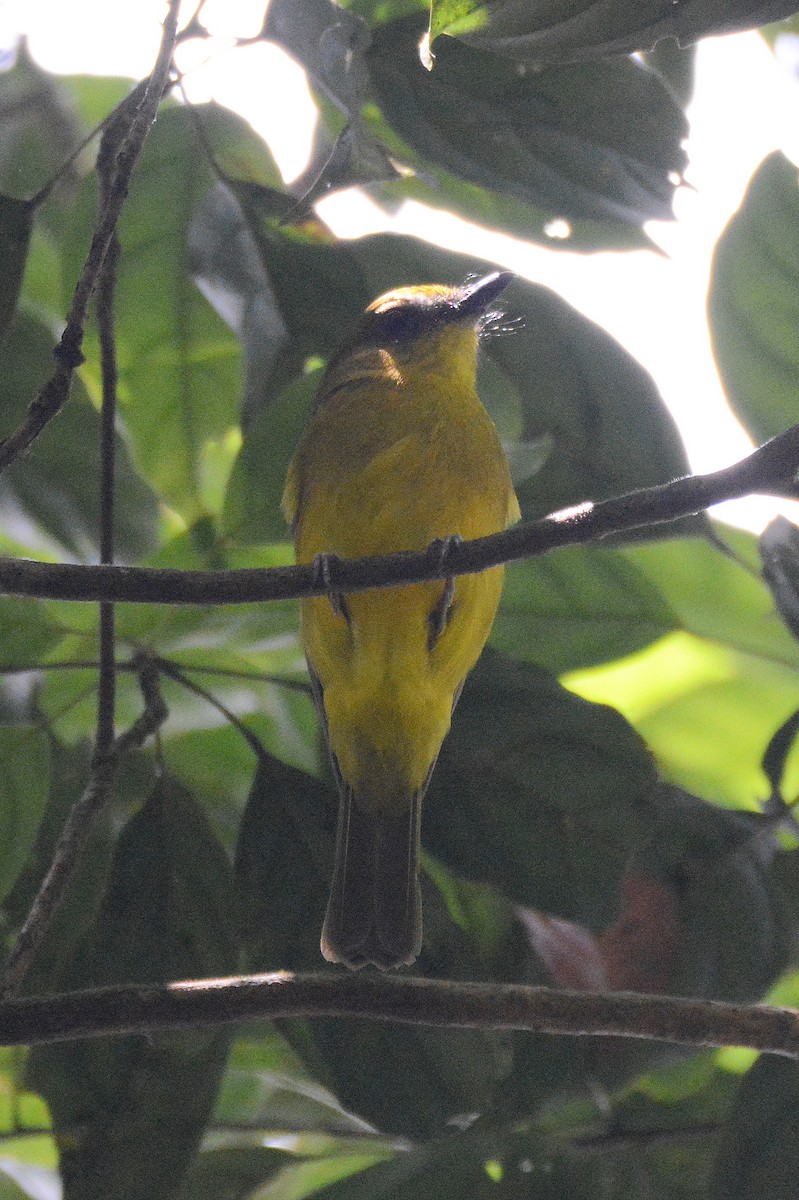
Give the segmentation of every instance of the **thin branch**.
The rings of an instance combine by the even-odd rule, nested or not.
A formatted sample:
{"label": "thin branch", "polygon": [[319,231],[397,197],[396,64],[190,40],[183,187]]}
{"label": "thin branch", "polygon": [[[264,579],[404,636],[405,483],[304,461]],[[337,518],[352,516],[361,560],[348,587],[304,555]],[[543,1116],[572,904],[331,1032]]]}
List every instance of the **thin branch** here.
{"label": "thin branch", "polygon": [[[102,390],[100,424],[100,562],[108,566],[114,562],[117,386],[118,382],[115,330],[115,303],[118,265],[121,250],[117,232],[113,229],[99,276],[95,306],[100,347]],[[115,736],[116,668],[115,610],[112,603],[103,600],[100,604],[99,639],[99,656],[100,660],[95,753],[101,758],[108,754]],[[103,134],[97,160],[98,186],[98,223],[108,205],[117,173],[117,143],[113,122]]]}
{"label": "thin branch", "polygon": [[180,668],[166,660],[160,659],[155,660],[162,673],[175,681],[189,691],[203,699],[220,713],[239,733],[253,752],[260,763],[267,761],[270,757],[258,737],[245,725],[243,721],[209,691],[188,678]]}
{"label": "thin branch", "polygon": [[429,550],[331,562],[327,583],[312,565],[218,571],[201,571],[52,564],[0,557],[0,593],[78,601],[112,600],[139,603],[186,604],[238,604],[321,595],[327,591],[350,592],[472,573],[503,563],[531,558],[565,546],[595,542],[606,537],[679,519],[721,502],[755,493],[797,497],[799,493],[795,479],[799,466],[799,425],[795,425],[729,468],[709,474],[684,477],[668,483],[557,513],[490,536],[448,545],[443,554],[439,543]]}
{"label": "thin branch", "polygon": [[625,1037],[701,1047],[741,1046],[767,1053],[799,1059],[799,1012],[795,1010],[623,992],[603,994],[566,991],[521,985],[460,982],[393,976],[354,976],[333,971],[300,977],[284,973],[152,985],[112,987],[45,997],[23,998],[0,1003],[0,1045],[37,1044],[87,1037],[141,1033],[173,1028],[220,1025],[245,1021],[297,1017],[343,1017],[424,1027],[500,1029],[573,1036]]}
{"label": "thin branch", "polygon": [[31,403],[22,424],[0,444],[0,472],[17,459],[36,439],[67,402],[74,372],[83,360],[81,349],[90,302],[125,201],[133,171],[166,87],[176,35],[179,0],[169,0],[160,47],[153,71],[149,79],[137,87],[120,107],[106,131],[107,138],[114,129],[118,135],[117,150],[117,171],[101,216],[96,225],[90,248],[68,312],[64,331],[54,353],[56,367],[51,377]]}
{"label": "thin branch", "polygon": [[129,729],[118,737],[104,756],[96,754],[85,790],[68,815],[52,861],[0,976],[0,995],[8,997],[17,991],[64,900],[81,858],[93,823],[111,799],[116,773],[122,759],[129,750],[139,746],[160,727],[168,714],[158,688],[157,672],[151,662],[143,659],[139,664],[139,680],[144,702],[144,711]]}

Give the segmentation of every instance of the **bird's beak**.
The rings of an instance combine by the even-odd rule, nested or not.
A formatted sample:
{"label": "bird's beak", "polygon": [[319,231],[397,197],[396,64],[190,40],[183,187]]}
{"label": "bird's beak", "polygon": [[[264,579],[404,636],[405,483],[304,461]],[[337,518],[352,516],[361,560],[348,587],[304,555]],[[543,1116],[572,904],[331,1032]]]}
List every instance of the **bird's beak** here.
{"label": "bird's beak", "polygon": [[506,271],[496,271],[463,286],[455,306],[459,316],[477,318],[483,314],[489,306],[515,278],[514,272]]}

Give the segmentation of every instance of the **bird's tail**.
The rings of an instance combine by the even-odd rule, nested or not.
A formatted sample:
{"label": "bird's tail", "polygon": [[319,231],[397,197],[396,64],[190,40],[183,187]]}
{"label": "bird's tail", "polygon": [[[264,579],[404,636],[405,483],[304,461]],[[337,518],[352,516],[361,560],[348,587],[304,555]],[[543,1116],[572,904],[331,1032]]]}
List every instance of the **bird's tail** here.
{"label": "bird's tail", "polygon": [[321,938],[322,953],[327,960],[344,963],[351,968],[358,968],[370,963],[384,970],[409,964],[415,960],[421,948],[422,926],[420,889],[418,884],[422,788],[411,795],[409,805],[400,812],[361,808],[352,788],[344,784],[341,793],[332,886]]}

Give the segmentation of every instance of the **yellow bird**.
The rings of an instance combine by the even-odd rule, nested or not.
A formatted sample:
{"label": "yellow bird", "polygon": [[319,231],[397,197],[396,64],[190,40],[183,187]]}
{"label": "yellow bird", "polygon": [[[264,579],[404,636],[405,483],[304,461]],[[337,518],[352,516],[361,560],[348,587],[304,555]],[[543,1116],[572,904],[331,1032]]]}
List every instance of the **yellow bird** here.
{"label": "yellow bird", "polygon": [[[397,288],[372,302],[354,333],[327,366],[313,412],[288,471],[282,510],[292,526],[298,563],[316,563],[324,575],[331,554],[345,559],[401,551],[422,551],[438,540],[474,538],[500,531],[519,519],[519,508],[497,432],[475,391],[478,338],[492,303],[514,277],[508,272],[496,272],[461,286],[432,285]],[[414,962],[421,948],[422,926],[418,878],[421,804],[458,696],[489,635],[502,589],[503,567],[451,579],[304,600],[301,605],[301,635],[341,797],[332,887],[320,944],[325,958],[355,968],[371,963],[384,970]]]}

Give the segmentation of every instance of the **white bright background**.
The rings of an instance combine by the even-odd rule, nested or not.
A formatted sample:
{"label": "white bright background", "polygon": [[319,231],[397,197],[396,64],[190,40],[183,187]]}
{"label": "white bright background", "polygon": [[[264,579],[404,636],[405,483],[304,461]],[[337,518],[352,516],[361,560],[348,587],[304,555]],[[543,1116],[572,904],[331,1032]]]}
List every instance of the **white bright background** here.
{"label": "white bright background", "polygon": [[[388,217],[355,189],[322,201],[318,211],[340,237],[384,229],[415,234],[453,248],[483,255],[553,288],[622,342],[653,374],[681,429],[694,471],[709,471],[728,465],[746,453],[751,444],[726,405],[710,350],[704,307],[712,248],[727,220],[736,209],[751,174],[765,155],[778,146],[799,161],[799,89],[792,73],[781,68],[759,35],[750,33],[709,40],[699,47],[695,95],[689,111],[690,128],[688,181],[695,190],[681,189],[675,201],[676,223],[650,223],[648,231],[665,255],[644,251],[589,256],[531,246],[408,201],[394,217]],[[190,98],[198,102],[212,97],[242,113],[268,142],[288,184],[304,169],[309,152],[315,112],[302,71],[279,48],[263,44],[234,49],[231,37],[256,35],[263,17],[264,0],[206,0],[202,21],[219,39],[212,48],[192,42],[181,48],[179,61]],[[149,71],[157,49],[164,4],[159,0],[0,0],[0,47],[10,47],[23,32],[35,59],[46,69],[61,73],[90,72],[141,77]],[[774,502],[763,497],[721,506],[720,517],[757,530],[777,511]]]}

